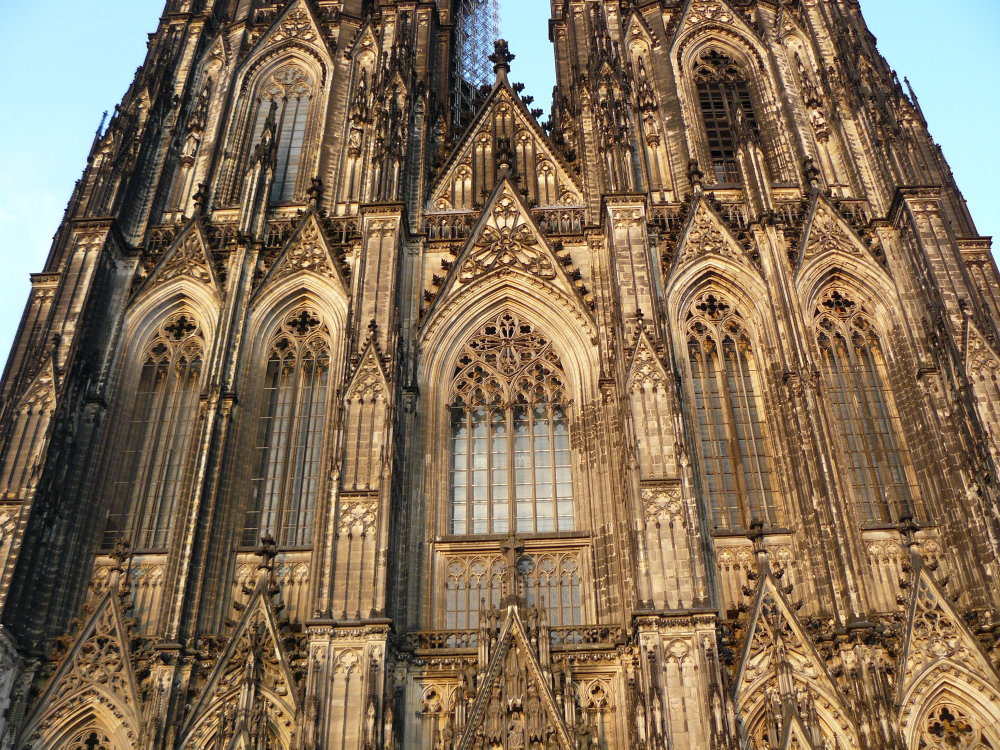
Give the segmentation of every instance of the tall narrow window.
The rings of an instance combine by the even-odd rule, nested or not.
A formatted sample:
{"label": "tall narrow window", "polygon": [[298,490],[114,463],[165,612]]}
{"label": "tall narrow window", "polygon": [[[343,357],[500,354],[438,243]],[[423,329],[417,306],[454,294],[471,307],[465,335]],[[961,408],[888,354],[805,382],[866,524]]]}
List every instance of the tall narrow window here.
{"label": "tall narrow window", "polygon": [[688,318],[688,350],[692,377],[693,403],[698,428],[702,481],[713,515],[713,526],[719,529],[746,529],[754,519],[772,525],[779,523],[771,481],[771,460],[764,434],[756,383],[758,376],[752,346],[741,319],[728,302],[712,294],[705,294],[697,300]]}
{"label": "tall narrow window", "polygon": [[708,150],[716,184],[739,184],[742,180],[737,156],[740,133],[746,131],[755,135],[760,133],[748,85],[742,73],[730,58],[714,50],[702,55],[695,64],[695,79],[700,108],[705,128]]}
{"label": "tall narrow window", "polygon": [[451,506],[450,531],[455,534],[524,534],[573,530],[574,515],[567,405],[561,363],[546,339],[529,324],[506,312],[484,327],[466,346],[456,365],[451,411]]}
{"label": "tall narrow window", "polygon": [[119,536],[126,536],[136,548],[159,550],[167,546],[171,529],[177,516],[182,484],[192,452],[192,440],[199,413],[200,379],[203,367],[203,343],[198,324],[189,312],[180,312],[169,318],[146,348],[131,410],[128,416],[111,490],[112,502],[103,543],[105,547],[111,547]]}
{"label": "tall narrow window", "polygon": [[290,547],[310,546],[312,539],[314,512],[319,485],[323,440],[329,396],[330,359],[328,330],[314,310],[300,309],[287,316],[272,339],[263,379],[263,388],[256,424],[249,503],[242,536],[243,545],[255,545],[264,532],[272,534],[280,546]]}
{"label": "tall narrow window", "polygon": [[301,160],[311,98],[311,85],[307,73],[298,65],[290,64],[281,68],[271,76],[260,92],[252,143],[257,143],[260,139],[269,116],[274,118],[275,132],[276,163],[270,198],[273,203],[292,202]]}
{"label": "tall narrow window", "polygon": [[856,302],[837,290],[826,293],[817,311],[817,340],[827,376],[829,396],[841,437],[852,489],[859,506],[862,521],[866,523],[890,523],[911,506],[911,496],[905,473],[897,421],[893,414],[880,341],[877,333]]}

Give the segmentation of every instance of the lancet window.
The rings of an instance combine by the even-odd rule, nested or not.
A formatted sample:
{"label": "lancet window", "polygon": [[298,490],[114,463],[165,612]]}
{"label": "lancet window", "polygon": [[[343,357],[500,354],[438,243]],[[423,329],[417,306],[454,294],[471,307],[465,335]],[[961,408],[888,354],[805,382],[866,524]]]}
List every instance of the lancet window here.
{"label": "lancet window", "polygon": [[111,506],[103,542],[105,547],[112,547],[117,537],[126,536],[136,548],[157,550],[167,547],[171,528],[175,525],[184,479],[192,452],[192,440],[198,419],[204,344],[199,324],[190,312],[178,312],[167,319],[144,350],[133,403],[123,428],[125,433],[118,449],[117,465],[112,469]]}
{"label": "lancet window", "polygon": [[256,415],[248,506],[245,518],[241,544],[253,545],[267,532],[283,547],[302,547],[311,545],[316,499],[319,489],[325,425],[330,393],[330,348],[329,333],[319,314],[310,308],[301,308],[286,316],[271,339]]}
{"label": "lancet window", "polygon": [[273,203],[292,202],[302,156],[312,92],[311,80],[305,70],[297,64],[288,64],[274,72],[260,90],[252,142],[258,144],[270,118],[272,124],[276,154],[275,168],[270,198]]}
{"label": "lancet window", "polygon": [[456,364],[451,404],[450,531],[454,534],[524,534],[573,530],[574,511],[567,395],[561,361],[546,338],[531,324],[505,312],[481,328],[465,347]]}
{"label": "lancet window", "polygon": [[699,57],[695,64],[694,75],[699,105],[706,134],[708,152],[716,184],[739,184],[742,180],[737,156],[739,140],[747,135],[759,135],[759,128],[748,84],[743,74],[730,57],[712,49]]}
{"label": "lancet window", "polygon": [[771,458],[761,415],[758,367],[751,340],[743,321],[730,303],[715,294],[707,293],[698,298],[689,313],[687,323],[687,341],[698,439],[702,483],[712,511],[714,527],[718,529],[746,529],[754,519],[770,525],[779,523],[772,483]]}
{"label": "lancet window", "polygon": [[898,519],[898,515],[911,506],[910,488],[905,473],[897,419],[894,415],[881,343],[877,331],[855,301],[838,290],[831,290],[824,296],[817,310],[817,340],[827,379],[829,397],[840,434],[851,485],[863,523],[891,523]]}

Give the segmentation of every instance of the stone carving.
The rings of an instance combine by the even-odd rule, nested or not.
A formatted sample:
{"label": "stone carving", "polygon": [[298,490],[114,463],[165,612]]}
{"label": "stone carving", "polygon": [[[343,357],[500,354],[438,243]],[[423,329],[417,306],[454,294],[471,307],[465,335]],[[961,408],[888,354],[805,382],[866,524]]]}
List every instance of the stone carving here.
{"label": "stone carving", "polygon": [[467,254],[460,270],[459,279],[467,282],[502,268],[517,268],[541,278],[549,279],[555,277],[555,270],[548,254],[542,250],[534,229],[527,222],[515,197],[508,192],[502,196],[494,203],[490,218],[475,241],[472,250]]}

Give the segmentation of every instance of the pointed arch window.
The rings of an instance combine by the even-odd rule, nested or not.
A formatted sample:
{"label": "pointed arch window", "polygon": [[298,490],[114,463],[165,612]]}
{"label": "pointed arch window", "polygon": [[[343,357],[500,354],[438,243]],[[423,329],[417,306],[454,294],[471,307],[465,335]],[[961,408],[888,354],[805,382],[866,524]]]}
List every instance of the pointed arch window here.
{"label": "pointed arch window", "polygon": [[740,135],[746,132],[759,136],[759,125],[756,117],[748,84],[742,72],[731,58],[715,50],[702,54],[695,63],[694,76],[699,105],[705,130],[707,146],[715,182],[721,184],[740,184],[742,180],[737,154]]}
{"label": "pointed arch window", "polygon": [[466,345],[456,364],[451,405],[450,531],[454,534],[527,534],[573,530],[574,514],[568,407],[561,361],[546,338],[530,324],[509,313],[504,313],[486,325]]}
{"label": "pointed arch window", "polygon": [[827,378],[829,398],[841,437],[851,485],[863,523],[892,523],[905,510],[911,508],[911,494],[906,476],[898,422],[893,410],[881,341],[875,328],[856,302],[839,290],[826,292],[816,312],[817,342]]}
{"label": "pointed arch window", "polygon": [[764,433],[759,393],[757,364],[750,337],[741,318],[729,303],[715,294],[707,293],[697,299],[688,316],[687,339],[702,481],[713,516],[713,526],[718,529],[746,529],[755,518],[771,526],[779,523],[772,484],[771,457]]}
{"label": "pointed arch window", "polygon": [[330,353],[329,332],[316,311],[302,307],[288,315],[272,337],[263,378],[263,384],[255,425],[249,503],[245,516],[241,542],[247,546],[255,545],[265,532],[273,535],[280,547],[302,547],[311,545],[316,499],[319,490],[321,462],[329,397],[330,371]]}
{"label": "pointed arch window", "polygon": [[188,312],[178,312],[166,321],[144,350],[133,403],[124,426],[125,438],[121,444],[117,466],[112,470],[111,505],[103,545],[110,549],[117,538],[124,535],[139,549],[161,549],[167,546],[171,529],[177,516],[179,503],[198,419],[204,343],[197,320]]}
{"label": "pointed arch window", "polygon": [[269,119],[272,123],[276,153],[274,177],[270,197],[271,203],[286,203],[293,200],[296,183],[301,162],[312,93],[312,86],[309,76],[301,66],[288,63],[269,76],[260,90],[253,133],[252,144],[259,143]]}

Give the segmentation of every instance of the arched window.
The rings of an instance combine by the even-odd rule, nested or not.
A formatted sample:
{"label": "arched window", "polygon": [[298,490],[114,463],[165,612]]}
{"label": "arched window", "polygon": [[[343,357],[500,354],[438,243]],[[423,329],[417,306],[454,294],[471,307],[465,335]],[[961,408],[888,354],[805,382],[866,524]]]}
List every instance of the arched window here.
{"label": "arched window", "polygon": [[182,311],[170,316],[145,348],[132,406],[124,426],[125,439],[119,444],[117,466],[112,470],[111,505],[103,545],[109,549],[118,537],[124,535],[139,549],[162,549],[167,546],[170,530],[175,524],[182,485],[192,451],[192,439],[198,417],[204,344],[198,322],[190,313]]}
{"label": "arched window", "polygon": [[694,75],[699,104],[705,129],[707,147],[716,184],[739,184],[742,180],[737,156],[739,139],[744,131],[758,136],[759,128],[748,85],[741,71],[731,59],[715,50],[711,50],[700,56],[695,64]]}
{"label": "arched window", "polygon": [[256,544],[263,533],[271,533],[279,545],[284,547],[307,546],[311,544],[315,505],[319,487],[323,441],[329,397],[330,361],[328,330],[315,310],[302,308],[289,314],[275,333],[270,344],[254,431],[255,437],[248,506],[241,541],[248,546]]}
{"label": "arched window", "polygon": [[252,144],[259,142],[269,117],[273,122],[277,155],[270,200],[275,203],[292,202],[301,159],[312,92],[309,76],[303,68],[295,64],[288,64],[275,71],[260,88]]}
{"label": "arched window", "polygon": [[713,515],[713,526],[719,529],[746,529],[755,518],[771,526],[779,523],[771,477],[771,458],[764,434],[757,391],[758,372],[751,342],[742,320],[729,303],[708,292],[697,299],[688,316],[687,337],[694,408],[698,430],[701,476]]}
{"label": "arched window", "polygon": [[484,326],[465,347],[456,364],[451,405],[451,481],[450,532],[456,534],[524,534],[573,530],[574,514],[567,403],[561,362],[547,340],[531,325],[506,312]]}
{"label": "arched window", "polygon": [[906,478],[897,421],[893,413],[882,348],[878,334],[856,302],[839,291],[833,290],[825,294],[816,312],[817,340],[827,379],[829,398],[841,437],[851,485],[860,510],[861,520],[866,523],[892,523],[905,510],[911,507],[910,489]]}

